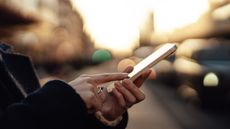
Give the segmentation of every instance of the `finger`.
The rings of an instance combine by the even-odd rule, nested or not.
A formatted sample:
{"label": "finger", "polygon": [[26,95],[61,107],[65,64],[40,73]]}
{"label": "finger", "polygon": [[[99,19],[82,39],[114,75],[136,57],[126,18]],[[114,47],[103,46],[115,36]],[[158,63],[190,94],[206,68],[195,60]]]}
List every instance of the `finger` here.
{"label": "finger", "polygon": [[96,84],[97,85],[108,82],[113,81],[122,80],[126,78],[128,78],[128,74],[126,73],[102,73],[104,74],[99,74],[91,75],[91,82]]}
{"label": "finger", "polygon": [[155,72],[154,68],[149,69],[151,70],[151,72],[148,78],[154,80],[156,79],[156,70]]}
{"label": "finger", "polygon": [[126,103],[126,107],[130,107],[134,104],[137,102],[135,101],[137,101],[135,96],[128,90],[119,82],[118,82],[114,84],[116,85],[115,86],[120,93],[124,96]]}
{"label": "finger", "polygon": [[139,102],[145,99],[145,96],[143,92],[141,92],[141,90],[137,87],[136,86],[131,80],[127,79],[123,80],[125,81],[122,81],[123,86],[131,92],[134,97],[135,95],[136,101],[137,102]]}
{"label": "finger", "polygon": [[119,94],[119,92],[115,87],[112,91],[112,92],[114,95],[119,104],[122,108],[125,108],[126,107],[126,103],[124,98],[120,92]]}
{"label": "finger", "polygon": [[129,66],[122,72],[127,73],[131,73],[133,71],[133,67],[131,66]]}
{"label": "finger", "polygon": [[148,77],[150,75],[151,71],[152,70],[149,70],[147,71],[142,74],[135,80],[134,79],[134,83],[138,88],[141,87],[141,86]]}

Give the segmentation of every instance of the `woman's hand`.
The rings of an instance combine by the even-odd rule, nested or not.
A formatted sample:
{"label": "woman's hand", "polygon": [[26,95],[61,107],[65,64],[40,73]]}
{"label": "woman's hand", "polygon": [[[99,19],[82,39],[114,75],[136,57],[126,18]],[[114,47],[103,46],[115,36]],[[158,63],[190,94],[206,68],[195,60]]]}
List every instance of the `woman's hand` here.
{"label": "woman's hand", "polygon": [[[144,94],[139,88],[147,78],[151,72],[150,70],[144,73],[133,82],[131,80],[127,79],[128,77],[128,73],[132,71],[134,67],[128,67],[124,72],[126,73],[106,73],[102,74],[86,75],[82,75],[77,78],[69,83],[81,97],[85,103],[89,113],[90,112],[93,113],[97,111],[100,111],[104,117],[108,120],[113,120],[117,118],[123,114],[129,108],[135,104],[145,99],[145,95]],[[111,93],[109,93],[105,90],[102,92],[98,93],[98,87],[105,83],[109,82],[112,81],[116,81],[114,84],[115,88],[113,89]]]}
{"label": "woman's hand", "polygon": [[[145,99],[145,95],[144,94],[139,88],[147,78],[151,72],[152,71],[147,71],[144,73],[133,82],[131,80],[127,79],[121,80],[123,81],[118,81],[114,84],[115,86],[115,87],[110,94],[104,95],[107,96],[100,111],[104,117],[108,120],[113,120],[117,118],[123,114],[129,108],[135,104]],[[132,67],[128,67],[125,71],[126,72],[131,72],[133,68]],[[107,94],[104,92],[100,94]]]}
{"label": "woman's hand", "polygon": [[105,94],[98,94],[97,92],[98,88],[97,87],[101,84],[112,81],[115,81],[122,80],[128,77],[128,74],[126,73],[105,73],[103,74],[86,75],[82,75],[77,78],[69,83],[69,85],[73,87],[73,88],[81,97],[85,103],[88,110],[88,112],[94,112],[102,109],[102,106],[105,100],[107,100]]}

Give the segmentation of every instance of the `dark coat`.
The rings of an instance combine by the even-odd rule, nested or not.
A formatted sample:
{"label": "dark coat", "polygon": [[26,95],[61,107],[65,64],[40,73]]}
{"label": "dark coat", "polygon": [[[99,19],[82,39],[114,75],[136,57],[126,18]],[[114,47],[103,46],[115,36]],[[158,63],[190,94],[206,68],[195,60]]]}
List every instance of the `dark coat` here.
{"label": "dark coat", "polygon": [[4,45],[0,43],[0,129],[124,129],[127,124],[127,113],[124,114],[123,119],[120,124],[116,127],[107,127],[97,120],[94,116],[87,113],[85,104],[81,98],[69,85],[62,81],[58,80],[51,81],[46,84],[41,89],[37,78],[32,65],[28,57],[21,55],[14,54],[10,51],[9,46]]}

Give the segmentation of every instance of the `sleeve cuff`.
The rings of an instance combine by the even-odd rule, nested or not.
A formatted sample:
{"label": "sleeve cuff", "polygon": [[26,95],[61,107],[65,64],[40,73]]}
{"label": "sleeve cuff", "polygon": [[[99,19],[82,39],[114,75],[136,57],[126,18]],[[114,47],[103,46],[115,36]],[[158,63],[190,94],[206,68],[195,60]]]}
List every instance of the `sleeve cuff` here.
{"label": "sleeve cuff", "polygon": [[73,88],[64,82],[59,80],[52,80],[54,81],[50,81],[44,85],[41,89],[36,91],[30,95],[25,99],[25,103],[29,102],[28,103],[37,107],[39,107],[39,109],[43,109],[44,108],[48,111],[56,109],[57,111],[60,107],[60,109],[64,108],[63,109],[74,107],[77,107],[77,109],[81,109],[82,110],[78,112],[86,112],[86,106],[84,102],[81,98],[80,95],[75,92]]}

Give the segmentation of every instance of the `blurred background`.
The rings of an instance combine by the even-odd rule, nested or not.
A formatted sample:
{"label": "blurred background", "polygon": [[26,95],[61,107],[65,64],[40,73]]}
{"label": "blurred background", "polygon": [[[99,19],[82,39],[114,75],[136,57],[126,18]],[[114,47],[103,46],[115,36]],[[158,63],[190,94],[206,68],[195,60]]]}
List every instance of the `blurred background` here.
{"label": "blurred background", "polygon": [[155,71],[151,73],[151,75],[142,88],[146,95],[146,100],[135,106],[129,111],[130,120],[127,129],[230,129],[230,109],[230,0],[114,0],[0,0],[0,41],[12,45],[15,52],[27,55],[30,57],[34,64],[40,79],[40,83],[43,84],[52,79],[61,79],[69,81],[84,73],[92,74],[95,73],[123,71],[129,65],[133,66],[156,49],[159,45],[170,42],[178,44],[178,49],[174,55],[154,66]]}

